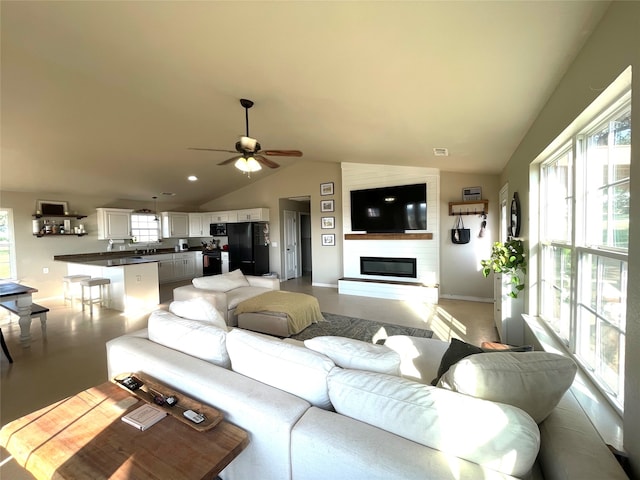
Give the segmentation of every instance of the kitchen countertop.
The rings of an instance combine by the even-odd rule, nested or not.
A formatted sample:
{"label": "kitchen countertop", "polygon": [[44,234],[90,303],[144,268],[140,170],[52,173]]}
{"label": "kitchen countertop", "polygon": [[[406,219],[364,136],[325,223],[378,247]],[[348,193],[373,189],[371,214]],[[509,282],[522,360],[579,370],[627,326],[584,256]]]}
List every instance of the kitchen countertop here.
{"label": "kitchen countertop", "polygon": [[[56,261],[60,261],[94,266],[111,267],[134,265],[157,262],[160,260],[152,258],[155,256],[177,253],[185,253],[184,251],[176,252],[174,248],[167,248],[163,249],[157,249],[153,252],[142,253],[134,251],[100,252],[80,254],[64,255],[59,255],[52,257]],[[202,251],[202,247],[192,247],[187,251]]]}
{"label": "kitchen countertop", "polygon": [[159,260],[148,257],[128,257],[124,258],[107,259],[95,260],[84,260],[80,259],[74,260],[65,260],[66,262],[73,263],[77,263],[85,265],[97,266],[104,267],[109,267],[126,266],[143,264],[148,263],[157,263]]}

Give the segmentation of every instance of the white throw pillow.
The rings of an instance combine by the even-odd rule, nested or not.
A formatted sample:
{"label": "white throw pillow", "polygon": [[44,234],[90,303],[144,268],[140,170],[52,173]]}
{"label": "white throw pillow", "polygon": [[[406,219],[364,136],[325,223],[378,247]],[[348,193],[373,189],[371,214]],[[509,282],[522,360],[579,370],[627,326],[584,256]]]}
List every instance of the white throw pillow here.
{"label": "white throw pillow", "polygon": [[437,386],[476,397],[512,405],[524,410],[538,423],[542,422],[556,406],[566,391],[572,385],[577,369],[576,364],[570,359],[561,355],[547,352],[534,352],[520,353],[503,352],[499,353],[480,353],[469,356],[457,362],[441,377]]}
{"label": "white throw pillow", "polygon": [[210,323],[182,318],[164,310],[157,310],[151,313],[148,322],[148,336],[151,341],[225,368],[230,368],[230,361],[226,346],[226,331]]}
{"label": "white throw pillow", "polygon": [[383,345],[378,345],[362,341],[336,336],[322,336],[309,339],[304,341],[304,345],[308,348],[323,354],[331,358],[339,367],[363,370],[394,375],[399,375],[401,358],[398,353]]}
{"label": "white throw pillow", "polygon": [[241,287],[249,286],[250,285],[246,278],[240,269],[238,269],[231,272],[223,274],[210,276],[197,277],[192,280],[192,284],[197,288],[225,292]]}
{"label": "white throw pillow", "polygon": [[169,311],[177,316],[188,319],[208,322],[225,330],[228,330],[225,320],[214,306],[209,302],[202,298],[198,297],[187,300],[170,302]]}
{"label": "white throw pillow", "polygon": [[303,347],[284,342],[276,338],[240,329],[233,329],[227,335],[227,346],[233,370],[244,375],[287,392],[291,393],[306,400],[315,406],[326,409],[331,409],[327,388],[327,375],[336,365],[327,357]]}
{"label": "white throw pillow", "polygon": [[330,399],[337,412],[429,447],[470,461],[505,474],[523,478],[530,470],[536,459],[540,444],[540,433],[537,425],[525,412],[512,406],[487,401],[411,381],[403,378],[383,374],[353,370],[336,369],[329,374],[328,381]]}

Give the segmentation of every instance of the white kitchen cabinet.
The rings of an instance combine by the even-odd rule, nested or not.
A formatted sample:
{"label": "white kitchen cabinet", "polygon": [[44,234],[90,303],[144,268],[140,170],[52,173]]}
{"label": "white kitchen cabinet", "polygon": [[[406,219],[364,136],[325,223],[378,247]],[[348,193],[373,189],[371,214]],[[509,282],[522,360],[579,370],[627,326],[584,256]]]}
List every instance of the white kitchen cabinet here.
{"label": "white kitchen cabinet", "polygon": [[162,234],[163,238],[168,238],[189,237],[189,214],[181,212],[161,212],[162,228]]}
{"label": "white kitchen cabinet", "polygon": [[203,255],[202,251],[197,251],[192,253],[194,253],[194,260],[195,264],[194,269],[194,277],[202,277],[203,275]]}
{"label": "white kitchen cabinet", "polygon": [[211,218],[211,223],[233,223],[237,222],[237,215],[236,211],[220,211],[216,212],[210,212]]}
{"label": "white kitchen cabinet", "polygon": [[158,261],[157,265],[158,271],[158,280],[160,284],[172,282],[174,277],[174,263],[173,254],[163,254],[159,255],[155,255],[148,257]]}
{"label": "white kitchen cabinet", "polygon": [[221,252],[221,270],[223,274],[225,273],[229,273],[229,253],[228,251],[225,251]]}
{"label": "white kitchen cabinet", "polygon": [[163,260],[158,262],[158,273],[159,283],[163,284],[164,283],[169,283],[173,281],[174,275],[174,264],[173,260]]}
{"label": "white kitchen cabinet", "polygon": [[174,281],[193,278],[195,275],[195,252],[186,252],[174,254]]}
{"label": "white kitchen cabinet", "polygon": [[131,238],[131,209],[97,208],[98,236],[98,240],[117,239],[124,239]]}
{"label": "white kitchen cabinet", "polygon": [[210,236],[210,224],[215,223],[221,223],[213,219],[214,212],[206,212],[202,213],[196,212],[194,213],[189,213],[189,237],[205,237]]}
{"label": "white kitchen cabinet", "polygon": [[236,211],[237,215],[237,222],[258,221],[269,221],[269,208],[255,208],[251,209],[238,210]]}
{"label": "white kitchen cabinet", "polygon": [[202,252],[183,252],[172,254],[153,255],[151,258],[158,260],[158,275],[159,283],[162,284],[191,279],[197,276],[202,276]]}
{"label": "white kitchen cabinet", "polygon": [[[204,236],[204,219],[202,213],[188,213],[189,221],[189,237],[200,237]],[[208,224],[207,227],[207,236],[208,234]]]}

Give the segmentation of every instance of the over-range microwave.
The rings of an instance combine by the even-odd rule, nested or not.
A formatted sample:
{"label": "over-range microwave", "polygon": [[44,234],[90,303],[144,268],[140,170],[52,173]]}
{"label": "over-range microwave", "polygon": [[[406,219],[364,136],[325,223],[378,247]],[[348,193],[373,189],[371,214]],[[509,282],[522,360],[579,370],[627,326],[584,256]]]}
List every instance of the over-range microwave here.
{"label": "over-range microwave", "polygon": [[226,236],[227,234],[227,224],[225,223],[217,223],[213,224],[210,224],[210,235],[213,236]]}

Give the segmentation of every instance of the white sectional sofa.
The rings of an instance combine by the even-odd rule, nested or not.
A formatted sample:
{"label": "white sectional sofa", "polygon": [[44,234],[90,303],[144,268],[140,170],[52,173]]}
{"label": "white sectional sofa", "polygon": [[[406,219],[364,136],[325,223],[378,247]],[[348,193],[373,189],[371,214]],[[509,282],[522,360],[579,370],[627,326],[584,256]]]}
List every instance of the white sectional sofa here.
{"label": "white sectional sofa", "polygon": [[234,311],[240,302],[272,290],[280,290],[280,283],[278,278],[245,275],[239,270],[225,274],[194,278],[191,285],[187,285],[175,288],[173,292],[173,299],[177,301],[184,301],[195,298],[203,298],[216,307],[223,314],[228,326],[237,326],[238,321]]}
{"label": "white sectional sofa", "polygon": [[[324,337],[303,343],[212,324],[184,319],[164,310],[150,315],[148,328],[107,342],[108,374],[110,378],[123,373],[141,371],[186,394],[222,411],[226,420],[246,430],[251,438],[248,447],[219,476],[225,480],[260,480],[483,479],[530,478],[561,479],[623,479],[627,477],[584,417],[565,397],[551,413],[536,411],[533,415],[549,415],[538,425],[526,411],[514,406],[478,398],[453,391],[465,383],[455,375],[468,375],[471,356],[453,365],[439,383],[450,382],[449,388],[434,387],[414,380],[434,378],[450,344],[436,340],[407,337],[391,337],[385,347],[333,337]],[[538,352],[536,359],[547,362],[545,369],[562,364],[553,354]],[[535,354],[487,353],[496,359]]]}

